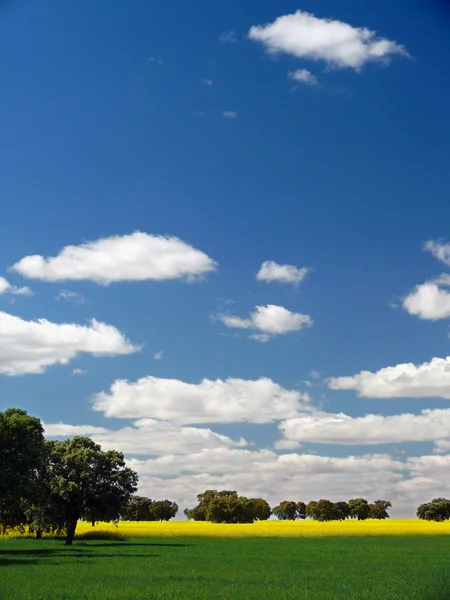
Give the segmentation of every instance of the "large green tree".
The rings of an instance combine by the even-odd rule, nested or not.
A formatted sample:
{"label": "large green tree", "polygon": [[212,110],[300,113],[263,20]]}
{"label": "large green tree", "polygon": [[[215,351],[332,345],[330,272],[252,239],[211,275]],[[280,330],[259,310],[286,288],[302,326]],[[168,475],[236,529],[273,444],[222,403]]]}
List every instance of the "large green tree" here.
{"label": "large green tree", "polygon": [[178,509],[178,504],[166,499],[161,501],[154,501],[150,508],[151,512],[154,517],[154,520],[163,521],[168,521],[176,516]]}
{"label": "large green tree", "polygon": [[122,509],[121,514],[121,519],[127,521],[154,521],[157,519],[152,511],[153,502],[150,498],[134,495],[130,500]]}
{"label": "large green tree", "polygon": [[88,437],[76,437],[69,440],[47,442],[48,452],[48,479],[53,505],[58,515],[63,511],[66,536],[66,545],[72,545],[78,520],[88,515],[90,520],[111,520],[119,517],[122,509],[126,505],[137,488],[137,474],[126,466],[122,453],[113,450],[104,451]]}
{"label": "large green tree", "polygon": [[366,520],[370,515],[370,507],[368,501],[362,498],[358,498],[349,500],[348,504],[350,511],[350,517],[360,520]]}
{"label": "large green tree", "polygon": [[417,515],[419,519],[429,520],[429,521],[433,520],[438,522],[442,522],[450,519],[450,500],[443,498],[438,498],[426,503],[420,505],[417,510]]}
{"label": "large green tree", "polygon": [[4,531],[11,528],[23,525],[26,520],[25,513],[37,498],[39,485],[39,474],[42,470],[45,459],[45,444],[42,425],[39,419],[28,415],[26,411],[12,408],[0,413],[0,529]]}
{"label": "large green tree", "polygon": [[377,500],[372,504],[370,504],[370,513],[369,518],[382,520],[388,518],[389,518],[388,510],[392,505],[390,501],[382,500]]}

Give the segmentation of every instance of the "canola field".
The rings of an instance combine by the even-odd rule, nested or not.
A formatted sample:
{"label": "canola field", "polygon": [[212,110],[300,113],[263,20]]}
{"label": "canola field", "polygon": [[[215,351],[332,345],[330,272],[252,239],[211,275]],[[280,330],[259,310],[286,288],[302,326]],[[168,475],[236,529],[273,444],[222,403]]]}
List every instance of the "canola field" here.
{"label": "canola field", "polygon": [[450,523],[427,523],[416,519],[379,521],[354,521],[323,523],[307,521],[289,522],[271,521],[245,525],[219,525],[195,522],[141,523],[98,524],[80,523],[73,547],[65,547],[62,539],[46,538],[38,541],[18,534],[0,537],[0,600],[216,600],[450,600]]}

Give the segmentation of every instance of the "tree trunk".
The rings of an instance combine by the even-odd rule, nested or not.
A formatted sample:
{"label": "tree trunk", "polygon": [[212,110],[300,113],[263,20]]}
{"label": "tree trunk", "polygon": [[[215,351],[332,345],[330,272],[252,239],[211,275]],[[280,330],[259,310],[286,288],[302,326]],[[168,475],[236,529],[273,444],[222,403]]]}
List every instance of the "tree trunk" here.
{"label": "tree trunk", "polygon": [[36,539],[40,540],[42,536],[42,533],[40,529],[37,529],[35,532],[35,539]]}
{"label": "tree trunk", "polygon": [[67,526],[67,533],[65,543],[65,545],[72,545],[73,540],[75,535],[75,532],[77,524],[77,520],[73,520],[75,521],[70,521]]}

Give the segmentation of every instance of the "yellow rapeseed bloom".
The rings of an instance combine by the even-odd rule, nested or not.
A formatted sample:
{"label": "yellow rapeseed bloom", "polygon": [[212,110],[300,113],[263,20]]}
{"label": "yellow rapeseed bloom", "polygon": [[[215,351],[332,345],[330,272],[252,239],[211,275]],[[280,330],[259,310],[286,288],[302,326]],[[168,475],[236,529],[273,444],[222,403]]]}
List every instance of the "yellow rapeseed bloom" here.
{"label": "yellow rapeseed bloom", "polygon": [[114,524],[100,523],[93,528],[89,523],[80,523],[77,528],[78,535],[94,530],[120,534],[127,537],[144,536],[196,537],[200,536],[221,537],[323,537],[346,536],[382,536],[433,535],[450,534],[450,522],[439,523],[424,521],[416,519],[390,519],[386,520],[368,520],[364,521],[348,520],[343,522],[335,521],[323,523],[308,520],[302,521],[262,521],[251,524],[215,524],[207,522],[191,521],[151,522],[119,522],[117,528]]}
{"label": "yellow rapeseed bloom", "polygon": [[[119,522],[117,526],[112,523],[97,523],[94,528],[90,523],[78,523],[76,536],[103,534],[107,536],[142,537],[274,537],[327,537],[378,536],[423,536],[450,535],[450,521],[439,523],[413,519],[388,519],[386,520],[368,520],[364,521],[348,520],[343,522],[335,521],[323,523],[308,520],[302,521],[263,521],[250,524],[215,524],[207,522],[184,521],[156,522]],[[22,537],[17,533],[12,533],[10,537]]]}

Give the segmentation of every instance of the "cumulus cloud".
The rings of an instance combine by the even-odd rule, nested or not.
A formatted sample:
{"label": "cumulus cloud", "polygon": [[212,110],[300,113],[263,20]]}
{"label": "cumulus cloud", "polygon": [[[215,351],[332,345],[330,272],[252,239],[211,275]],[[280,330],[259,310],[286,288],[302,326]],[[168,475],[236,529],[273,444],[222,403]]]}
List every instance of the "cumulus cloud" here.
{"label": "cumulus cloud", "polygon": [[11,285],[4,277],[0,277],[0,295],[4,294],[21,295],[33,295],[32,290],[28,287],[19,287]]}
{"label": "cumulus cloud", "polygon": [[160,350],[155,353],[153,357],[156,360],[161,360],[163,357],[163,350]]}
{"label": "cumulus cloud", "polygon": [[234,378],[213,380],[204,379],[198,384],[187,383],[179,380],[145,377],[133,382],[118,379],[113,383],[109,391],[96,394],[93,401],[94,410],[103,412],[107,417],[130,418],[150,417],[156,419],[169,420],[178,424],[223,423],[241,422],[256,423],[267,423],[296,416],[300,410],[309,410],[309,398],[307,394],[285,389],[268,378],[263,378],[254,381]]}
{"label": "cumulus cloud", "polygon": [[429,282],[417,286],[403,301],[403,306],[406,311],[411,314],[417,316],[422,319],[433,320],[445,319],[450,317],[450,293],[441,289],[433,282]]}
{"label": "cumulus cloud", "polygon": [[210,429],[189,427],[180,427],[170,423],[147,418],[138,420],[131,426],[116,430],[110,430],[100,427],[67,425],[62,423],[44,425],[46,437],[65,437],[79,435],[87,435],[106,450],[117,449],[125,453],[133,455],[164,455],[176,453],[182,454],[217,448],[229,448],[247,446],[248,442],[242,438],[238,440],[233,440],[227,436],[216,433]]}
{"label": "cumulus cloud", "polygon": [[401,364],[391,367],[383,368],[376,372],[362,371],[358,374],[353,376],[332,378],[328,380],[328,386],[334,390],[355,390],[360,397],[375,398],[425,398],[425,397],[450,399],[450,357],[444,358],[434,358],[430,361],[417,366],[412,363]]}
{"label": "cumulus cloud", "polygon": [[209,79],[201,79],[202,83],[210,87],[213,86],[214,83],[213,80]]}
{"label": "cumulus cloud", "polygon": [[256,306],[255,309],[248,319],[222,314],[217,315],[216,319],[223,323],[227,327],[231,328],[255,330],[260,333],[257,333],[250,336],[257,341],[266,342],[273,336],[286,334],[292,332],[300,331],[302,328],[312,326],[313,322],[310,316],[306,314],[294,313],[283,307],[274,305],[268,305],[266,306]]}
{"label": "cumulus cloud", "polygon": [[216,263],[203,252],[174,237],[155,235],[139,232],[128,235],[108,237],[76,246],[65,246],[57,256],[48,258],[38,255],[24,257],[11,268],[27,278],[49,281],[90,280],[103,285],[107,285],[113,282],[126,281],[161,280],[185,278],[194,280],[216,269]]}
{"label": "cumulus cloud", "polygon": [[305,267],[299,268],[293,265],[280,265],[273,261],[264,261],[262,264],[256,276],[257,280],[267,282],[277,282],[298,285],[307,277],[310,272],[310,269]]}
{"label": "cumulus cloud", "polygon": [[59,364],[66,364],[80,353],[88,353],[95,356],[110,355],[121,355],[133,353],[140,349],[125,338],[123,334],[113,326],[94,320],[89,325],[67,324],[57,324],[44,319],[33,321],[27,321],[4,312],[0,312],[0,373],[8,375],[21,375],[29,373],[43,373],[50,365]]}
{"label": "cumulus cloud", "polygon": [[145,460],[131,459],[128,464],[139,473],[139,493],[151,494],[151,490],[158,489],[160,494],[176,500],[182,506],[191,506],[196,503],[196,494],[206,489],[236,489],[242,494],[252,497],[265,497],[272,506],[287,498],[299,499],[307,501],[324,497],[334,501],[361,496],[374,500],[374,496],[392,498],[392,492],[396,485],[403,477],[400,471],[405,465],[385,455],[350,456],[342,458],[304,454],[278,454],[269,450],[251,451],[243,449],[218,448],[183,456],[162,456],[158,458]]}
{"label": "cumulus cloud", "polygon": [[386,416],[370,414],[356,418],[343,414],[332,414],[320,412],[307,415],[302,415],[282,422],[279,427],[285,437],[275,446],[280,450],[286,441],[301,443],[311,442],[321,444],[356,445],[371,445],[395,443],[446,440],[450,441],[450,408],[440,410],[424,410],[418,415],[405,413],[391,416]]}
{"label": "cumulus cloud", "polygon": [[227,119],[235,119],[237,116],[237,111],[236,111],[227,110],[222,113],[224,118]]}
{"label": "cumulus cloud", "polygon": [[387,39],[378,37],[376,33],[366,28],[354,27],[342,21],[320,18],[306,12],[299,10],[297,12],[279,17],[272,23],[250,27],[248,35],[249,39],[262,43],[269,53],[285,53],[298,58],[324,62],[330,66],[338,68],[351,68],[357,70],[361,69],[365,64],[372,62],[388,62],[392,55],[399,55],[408,56],[405,47]]}
{"label": "cumulus cloud", "polygon": [[294,81],[312,86],[316,85],[318,84],[318,80],[316,76],[312,74],[309,70],[305,69],[297,69],[299,70],[292,71],[288,73],[289,78]]}

